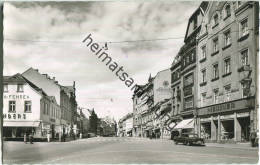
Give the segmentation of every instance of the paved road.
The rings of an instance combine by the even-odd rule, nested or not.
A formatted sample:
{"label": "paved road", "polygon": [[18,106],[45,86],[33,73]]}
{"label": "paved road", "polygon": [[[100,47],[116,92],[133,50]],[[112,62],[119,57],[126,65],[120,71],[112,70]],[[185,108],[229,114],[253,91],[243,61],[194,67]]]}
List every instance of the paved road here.
{"label": "paved road", "polygon": [[95,137],[97,138],[84,139],[62,143],[61,142],[45,143],[24,144],[23,142],[4,142],[4,163],[12,164],[15,163],[39,163],[43,164],[46,163],[50,164],[55,163],[60,163],[64,164],[69,163],[106,163],[110,164],[119,163],[187,163],[258,163],[258,150],[253,150],[243,149],[225,148],[210,146],[203,147],[199,146],[193,146],[175,145],[172,141],[160,140],[154,140],[138,138],[101,137]]}

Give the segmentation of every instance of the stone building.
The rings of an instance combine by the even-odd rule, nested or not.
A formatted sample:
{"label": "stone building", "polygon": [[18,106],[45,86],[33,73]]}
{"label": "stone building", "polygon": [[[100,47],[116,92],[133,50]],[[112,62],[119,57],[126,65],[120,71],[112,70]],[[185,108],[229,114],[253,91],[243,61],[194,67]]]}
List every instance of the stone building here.
{"label": "stone building", "polygon": [[258,130],[258,120],[256,108],[256,96],[257,88],[256,78],[258,68],[257,63],[257,58],[259,49],[258,44],[259,22],[258,24],[259,6],[258,2],[229,1],[217,2],[214,1],[209,3],[204,13],[200,32],[197,38],[198,46],[197,75],[198,82],[196,85],[198,89],[196,95],[198,108],[197,115],[197,130],[200,136],[213,141],[249,141],[250,132]]}
{"label": "stone building", "polygon": [[174,110],[173,114],[175,115],[175,119],[180,121],[175,128],[184,132],[196,132],[194,118],[196,117],[197,101],[196,103],[197,95],[196,96],[197,88],[197,69],[196,65],[197,57],[197,40],[196,40],[201,29],[201,24],[203,19],[204,13],[208,5],[208,2],[202,2],[200,5],[190,17],[188,23],[184,40],[184,44],[181,48],[173,63],[171,68],[172,72],[172,83],[173,97],[172,102],[174,102],[173,106]]}

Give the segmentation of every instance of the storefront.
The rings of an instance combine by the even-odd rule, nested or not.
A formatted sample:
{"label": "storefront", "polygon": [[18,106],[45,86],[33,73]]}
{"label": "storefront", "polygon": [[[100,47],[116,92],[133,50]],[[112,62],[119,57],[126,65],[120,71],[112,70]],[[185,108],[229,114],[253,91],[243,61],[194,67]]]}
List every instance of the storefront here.
{"label": "storefront", "polygon": [[210,106],[199,109],[198,112],[197,126],[200,137],[210,140],[215,141],[249,141],[250,131],[254,129],[253,126],[255,121],[253,120],[254,102],[254,98],[248,98],[246,99],[242,99]]}
{"label": "storefront", "polygon": [[194,132],[194,119],[192,118],[190,119],[185,119],[181,121],[175,126],[173,130],[176,131],[178,131],[180,133],[189,133]]}

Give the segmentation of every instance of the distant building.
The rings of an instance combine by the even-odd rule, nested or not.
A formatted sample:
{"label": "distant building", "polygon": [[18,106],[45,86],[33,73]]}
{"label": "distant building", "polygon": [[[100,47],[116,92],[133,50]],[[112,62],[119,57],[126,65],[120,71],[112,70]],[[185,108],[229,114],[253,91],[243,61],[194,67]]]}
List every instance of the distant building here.
{"label": "distant building", "polygon": [[4,120],[3,125],[3,136],[6,138],[23,138],[24,135],[27,134],[27,136],[32,133],[35,138],[46,138],[49,132],[52,138],[58,138],[61,133],[61,110],[54,96],[49,96],[40,88],[28,80],[18,73],[12,76],[4,76],[4,86],[3,101],[4,105],[3,112],[3,116]]}
{"label": "distant building", "polygon": [[130,137],[134,135],[132,133],[133,129],[133,113],[128,113],[128,114],[124,116],[124,117],[119,120],[118,127],[118,136],[122,137],[126,137],[124,136]]}

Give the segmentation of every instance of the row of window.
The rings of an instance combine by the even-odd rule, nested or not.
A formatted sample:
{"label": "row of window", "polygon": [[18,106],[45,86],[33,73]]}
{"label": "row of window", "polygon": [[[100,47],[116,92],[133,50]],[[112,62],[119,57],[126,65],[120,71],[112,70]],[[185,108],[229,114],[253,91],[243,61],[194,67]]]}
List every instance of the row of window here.
{"label": "row of window", "polygon": [[50,116],[55,118],[59,118],[60,114],[59,108],[58,110],[55,106],[50,106],[49,104],[45,103],[43,103],[43,114],[47,115],[51,115]]}
{"label": "row of window", "polygon": [[[224,74],[223,74],[224,76],[230,74],[231,72],[231,58],[229,57],[224,59]],[[248,49],[246,49],[241,52],[241,62],[242,66],[250,65],[249,64]],[[218,63],[216,63],[212,65],[213,75],[212,80],[215,80],[219,78],[219,67]],[[201,70],[201,75],[202,75],[201,79],[202,83],[205,83],[206,81],[206,70],[205,68]]]}
{"label": "row of window", "polygon": [[[225,86],[224,87],[223,102],[226,102],[231,101],[231,86],[230,84]],[[215,88],[217,89],[213,89],[213,100],[212,100],[214,104],[216,104],[220,103],[220,97],[219,88]],[[242,93],[242,98],[244,98],[248,96],[247,90],[246,90],[247,88],[247,84],[245,83],[241,83]],[[207,105],[206,100],[207,100],[206,97],[207,97],[206,92],[205,93],[201,93],[201,106],[205,106]]]}
{"label": "row of window", "polygon": [[[240,23],[240,38],[245,36],[249,34],[248,24],[248,20],[247,18],[243,20]],[[224,39],[224,45],[223,49],[231,45],[231,30],[229,29],[224,32],[223,41]],[[214,39],[213,37],[212,44],[213,45],[212,50],[213,50],[212,55],[213,55],[219,52],[219,37],[215,37]],[[206,59],[207,54],[206,45],[203,45],[201,48],[201,60]]]}
{"label": "row of window", "polygon": [[[31,105],[32,107],[32,105],[31,101],[24,101],[24,111],[25,113],[29,113],[32,112]],[[13,113],[17,112],[16,111],[16,101],[9,101],[9,107],[8,112]]]}
{"label": "row of window", "polygon": [[[231,6],[230,4],[226,4],[225,8],[224,6],[223,15],[224,16],[223,19],[226,20],[230,15],[231,17]],[[215,13],[213,17],[212,26],[213,29],[214,27],[218,26],[220,18],[219,20],[219,14],[217,13]],[[237,1],[239,2],[236,2],[236,8],[238,8],[242,5],[241,1]]]}
{"label": "row of window", "polygon": [[[17,84],[17,92],[24,92],[24,85],[22,84]],[[4,92],[8,92],[8,84],[4,84]]]}

